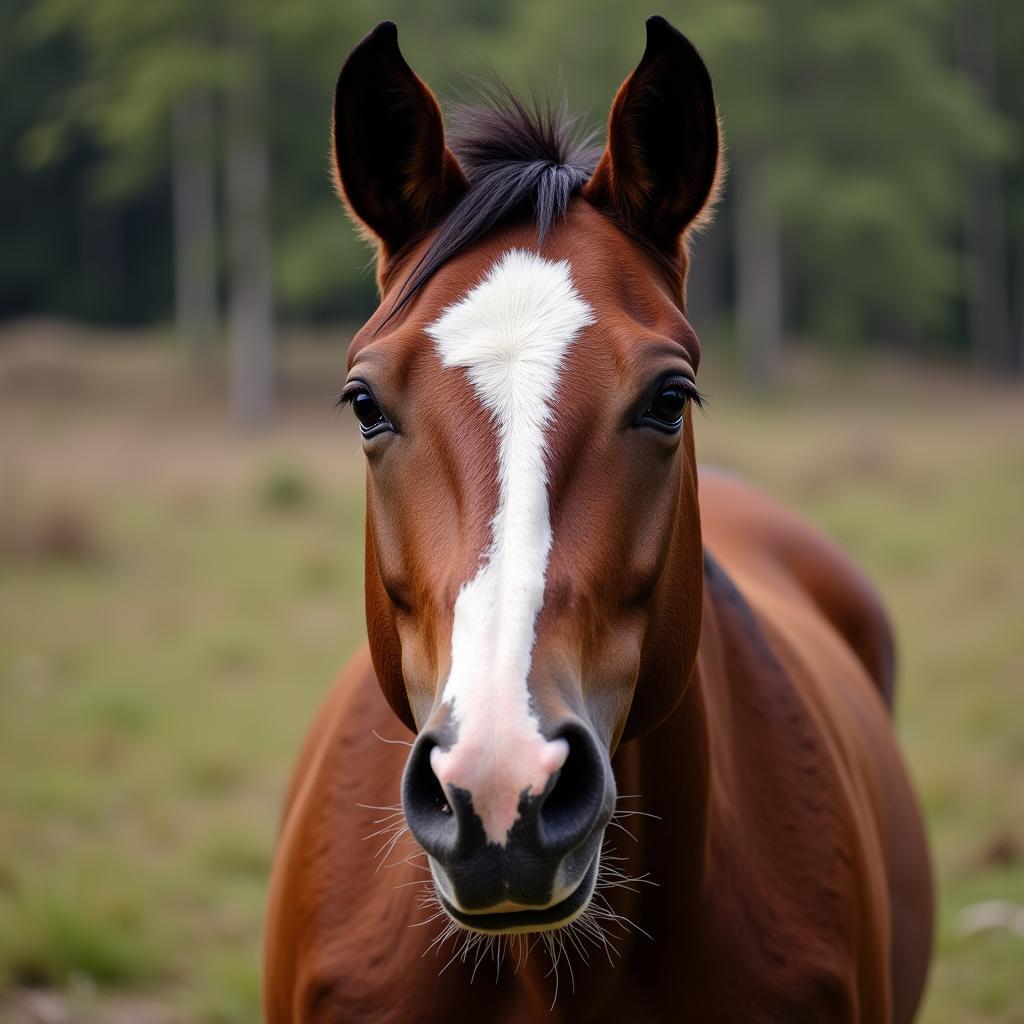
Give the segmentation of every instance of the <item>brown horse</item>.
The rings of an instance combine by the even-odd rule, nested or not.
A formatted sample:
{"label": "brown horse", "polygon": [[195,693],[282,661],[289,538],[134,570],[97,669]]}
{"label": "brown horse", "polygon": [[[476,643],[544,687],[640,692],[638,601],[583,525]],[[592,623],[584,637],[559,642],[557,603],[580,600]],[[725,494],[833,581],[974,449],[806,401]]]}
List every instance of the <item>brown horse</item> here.
{"label": "brown horse", "polygon": [[486,108],[465,114],[448,147],[437,102],[400,55],[394,24],[381,24],[352,52],[338,79],[332,133],[339,191],[379,249],[380,309],[354,339],[342,401],[353,405],[367,459],[366,606],[369,643],[338,679],[308,738],[291,782],[271,891],[264,958],[267,1021],[459,1022],[590,1021],[910,1022],[919,1003],[932,944],[931,874],[922,823],[891,729],[893,654],[890,630],[875,594],[851,562],[820,534],[739,480],[696,470],[692,424],[700,346],[685,316],[686,238],[713,199],[719,172],[718,118],[710,78],[694,47],[662,18],[649,19],[645,55],[614,98],[605,151],[590,157],[560,118],[495,89]]}

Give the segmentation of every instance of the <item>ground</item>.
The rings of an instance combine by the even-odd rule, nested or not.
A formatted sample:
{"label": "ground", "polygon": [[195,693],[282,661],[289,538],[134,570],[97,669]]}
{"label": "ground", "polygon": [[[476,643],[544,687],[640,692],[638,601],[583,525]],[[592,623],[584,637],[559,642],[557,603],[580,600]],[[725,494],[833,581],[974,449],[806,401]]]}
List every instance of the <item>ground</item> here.
{"label": "ground", "polygon": [[[222,415],[217,373],[190,377],[168,339],[93,334],[42,322],[0,331],[0,989],[0,1020],[53,1024],[69,1021],[156,1024],[256,1021],[258,1015],[260,928],[279,805],[290,761],[331,677],[362,637],[362,466],[352,422],[337,417],[330,400],[342,381],[345,331],[288,342],[281,413],[274,428],[256,439],[234,432]],[[940,882],[939,941],[923,1021],[929,1024],[1007,1024],[1024,1021],[1024,937],[1005,927],[972,929],[960,912],[985,900],[1024,902],[1024,391],[963,373],[886,361],[834,366],[797,358],[779,396],[755,402],[734,386],[725,363],[713,364],[703,382],[711,403],[695,427],[703,459],[733,467],[798,508],[846,545],[877,582],[894,617],[902,653],[897,714],[901,739],[926,811]]]}

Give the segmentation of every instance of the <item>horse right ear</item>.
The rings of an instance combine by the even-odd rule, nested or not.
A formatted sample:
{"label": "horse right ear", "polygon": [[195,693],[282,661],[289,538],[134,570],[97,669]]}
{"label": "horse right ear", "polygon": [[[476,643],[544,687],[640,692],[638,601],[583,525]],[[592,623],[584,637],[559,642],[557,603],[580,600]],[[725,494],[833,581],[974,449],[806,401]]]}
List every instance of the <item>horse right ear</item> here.
{"label": "horse right ear", "polygon": [[607,146],[582,196],[671,255],[677,254],[682,234],[714,200],[720,172],[720,143],[716,103],[709,73],[693,44],[661,16],[646,19],[647,45],[640,63],[618,91],[610,114]]}
{"label": "horse right ear", "polygon": [[454,155],[446,148],[441,112],[431,92],[407,64],[398,46],[397,27],[393,22],[382,22],[352,51],[341,70],[336,86],[332,127],[334,167],[337,190],[351,213],[382,246],[382,257],[390,257],[425,233],[447,212],[468,186]]}

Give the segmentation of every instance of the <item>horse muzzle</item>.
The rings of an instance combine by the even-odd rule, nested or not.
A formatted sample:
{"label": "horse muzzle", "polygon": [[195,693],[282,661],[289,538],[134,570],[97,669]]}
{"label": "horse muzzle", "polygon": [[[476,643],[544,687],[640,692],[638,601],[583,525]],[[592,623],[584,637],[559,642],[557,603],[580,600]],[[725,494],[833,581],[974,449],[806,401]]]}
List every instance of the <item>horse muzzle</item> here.
{"label": "horse muzzle", "polygon": [[404,773],[402,799],[406,819],[412,833],[429,856],[432,875],[442,907],[461,926],[486,933],[543,931],[563,926],[581,914],[589,902],[596,883],[602,838],[615,806],[615,786],[608,755],[589,727],[578,720],[560,725],[550,743],[563,742],[567,748],[538,794],[527,788],[519,793],[514,819],[501,836],[487,830],[477,808],[489,799],[482,778],[500,789],[502,764],[495,764],[491,773],[476,773],[474,791],[440,780],[435,770],[440,740],[428,730],[420,734],[414,745]]}

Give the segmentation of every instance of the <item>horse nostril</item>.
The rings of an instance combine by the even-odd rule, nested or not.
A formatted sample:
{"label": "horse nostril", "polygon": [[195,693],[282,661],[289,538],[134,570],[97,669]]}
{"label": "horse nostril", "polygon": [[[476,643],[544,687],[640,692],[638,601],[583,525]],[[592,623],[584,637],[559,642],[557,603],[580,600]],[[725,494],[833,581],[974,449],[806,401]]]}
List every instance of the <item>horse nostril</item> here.
{"label": "horse nostril", "polygon": [[402,800],[406,818],[413,835],[424,849],[433,856],[440,856],[451,849],[456,839],[455,817],[444,790],[431,765],[431,751],[438,745],[431,736],[421,735],[414,745],[405,769],[402,790]]}
{"label": "horse nostril", "polygon": [[571,849],[589,836],[601,814],[607,788],[603,761],[593,738],[584,730],[575,726],[568,726],[561,734],[569,746],[569,752],[551,787],[539,805],[538,820],[540,839],[544,845],[552,848]]}

